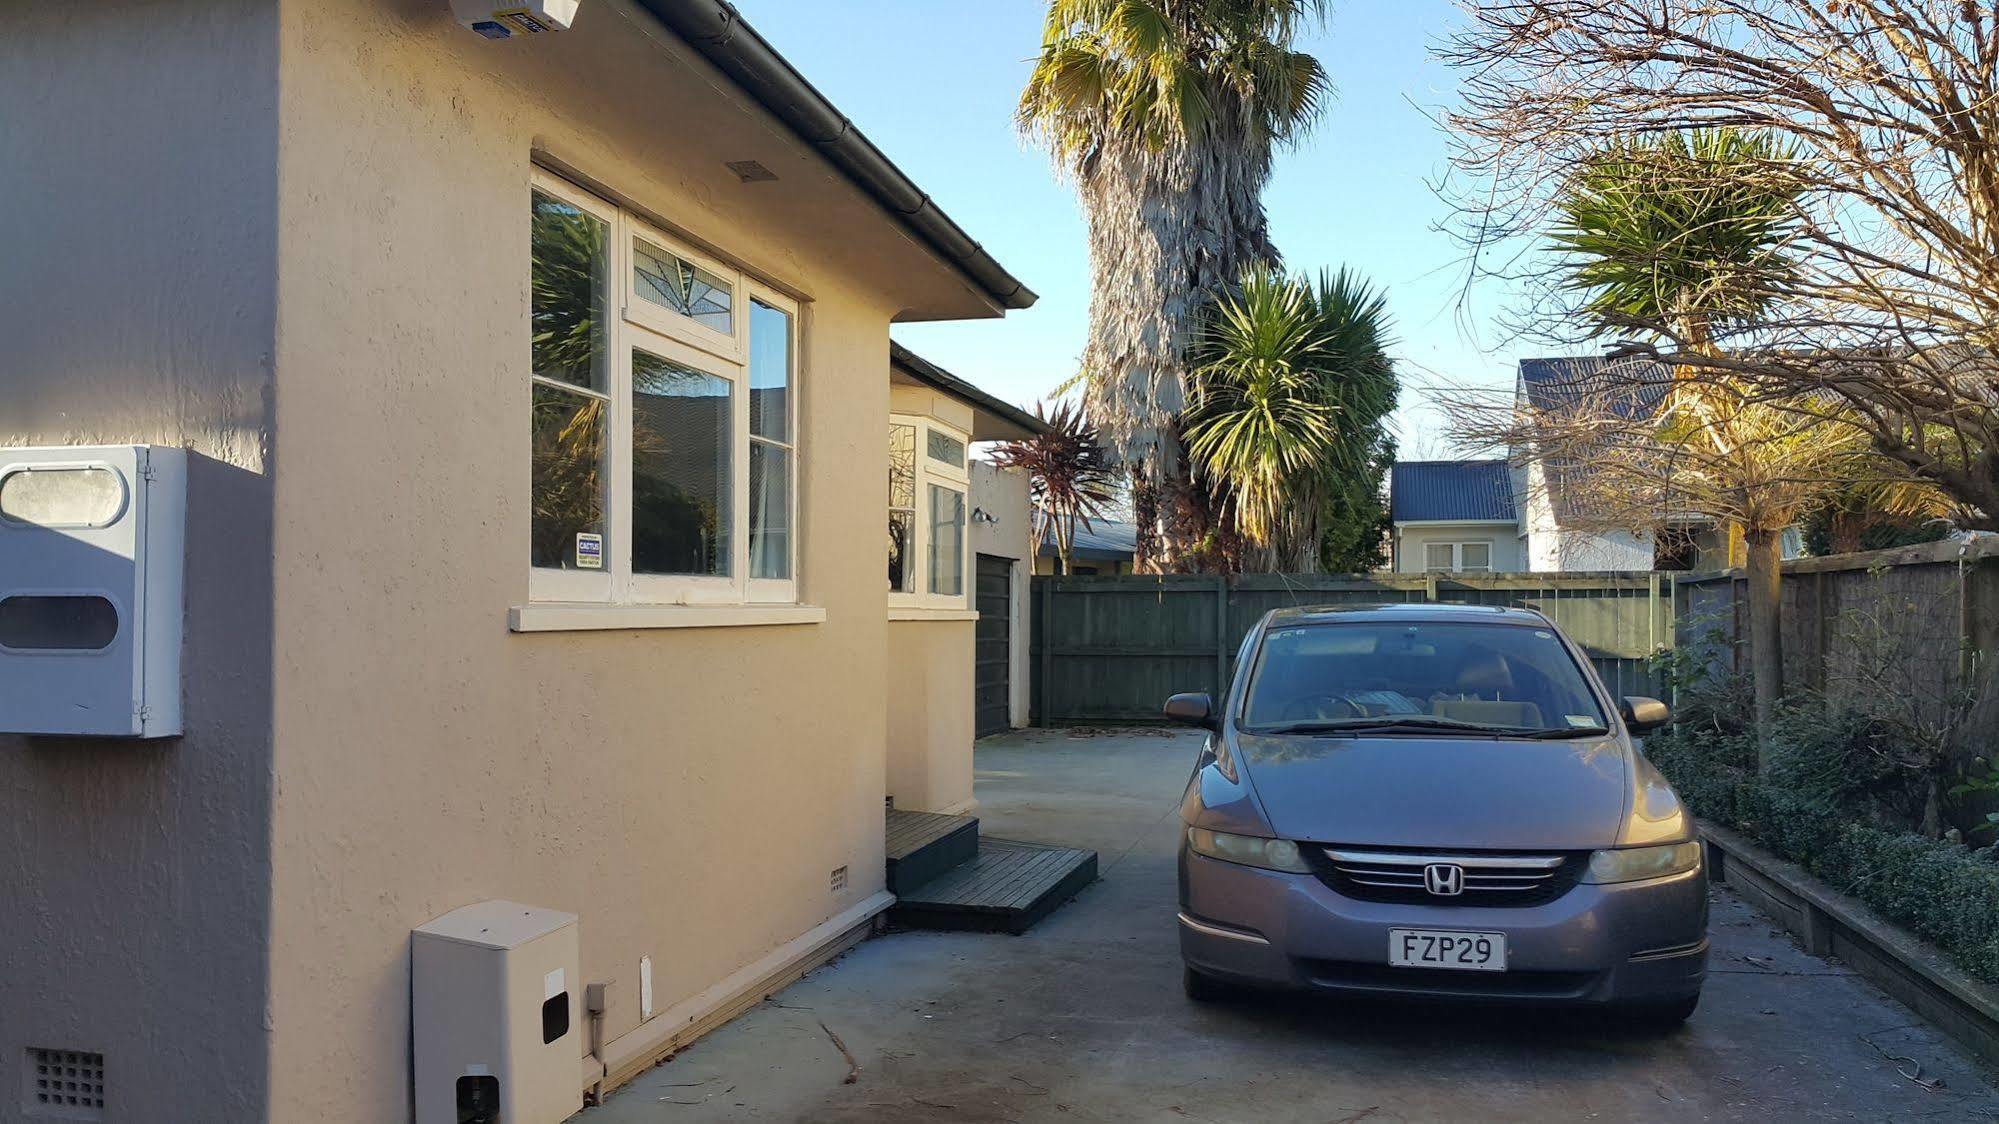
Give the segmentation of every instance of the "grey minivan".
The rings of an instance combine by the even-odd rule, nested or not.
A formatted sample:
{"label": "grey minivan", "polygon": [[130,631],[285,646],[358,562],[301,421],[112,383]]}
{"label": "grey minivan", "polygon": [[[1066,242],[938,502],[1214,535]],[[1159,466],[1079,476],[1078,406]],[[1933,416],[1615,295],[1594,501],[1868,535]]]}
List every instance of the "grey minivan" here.
{"label": "grey minivan", "polygon": [[1173,696],[1167,715],[1210,731],[1182,802],[1178,922],[1188,995],[1205,1001],[1246,986],[1306,989],[1345,994],[1615,1006],[1668,1025],[1684,1021],[1697,1005],[1707,958],[1707,881],[1692,818],[1631,737],[1668,721],[1666,705],[1649,698],[1611,699],[1584,653],[1541,613],[1513,607],[1413,604],[1275,610],[1246,637],[1228,697],[1217,707],[1206,694]]}

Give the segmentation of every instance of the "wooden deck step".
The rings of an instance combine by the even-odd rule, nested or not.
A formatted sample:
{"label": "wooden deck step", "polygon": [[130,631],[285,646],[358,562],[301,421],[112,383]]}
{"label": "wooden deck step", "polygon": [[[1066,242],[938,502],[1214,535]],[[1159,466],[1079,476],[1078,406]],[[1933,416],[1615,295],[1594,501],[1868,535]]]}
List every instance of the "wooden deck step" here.
{"label": "wooden deck step", "polygon": [[885,837],[886,865],[888,890],[899,895],[924,884],[973,859],[979,850],[978,821],[975,817],[889,809],[886,814]]}
{"label": "wooden deck step", "polygon": [[908,892],[898,892],[898,902],[890,911],[890,921],[910,928],[1022,933],[1097,878],[1097,854],[1093,851],[987,837],[980,842],[976,858]]}

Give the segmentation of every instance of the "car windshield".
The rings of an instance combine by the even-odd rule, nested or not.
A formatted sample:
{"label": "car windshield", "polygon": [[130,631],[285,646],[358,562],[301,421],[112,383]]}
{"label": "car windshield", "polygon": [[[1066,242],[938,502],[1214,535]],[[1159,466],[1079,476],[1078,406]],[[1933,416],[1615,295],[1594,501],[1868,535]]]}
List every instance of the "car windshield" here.
{"label": "car windshield", "polygon": [[1396,726],[1474,732],[1590,733],[1608,728],[1604,715],[1579,666],[1552,629],[1492,622],[1374,622],[1310,624],[1272,629],[1261,642],[1241,724],[1251,732],[1317,729],[1382,729]]}

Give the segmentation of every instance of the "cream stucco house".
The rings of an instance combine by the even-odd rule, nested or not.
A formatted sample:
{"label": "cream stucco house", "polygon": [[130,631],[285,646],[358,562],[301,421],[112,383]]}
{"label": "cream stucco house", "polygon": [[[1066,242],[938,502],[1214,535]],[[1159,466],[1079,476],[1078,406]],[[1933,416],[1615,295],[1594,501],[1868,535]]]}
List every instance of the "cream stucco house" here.
{"label": "cream stucco house", "polygon": [[[720,0],[584,0],[572,29],[490,42],[457,23],[446,0],[101,0],[12,10],[0,47],[6,363],[0,370],[0,447],[146,444],[188,450],[180,736],[149,741],[1,736],[0,1118],[41,1059],[82,1058],[107,1121],[407,1120],[411,1111],[411,930],[468,903],[506,898],[576,915],[580,942],[579,1091],[616,1084],[782,980],[859,939],[886,904],[882,804],[942,810],[969,802],[978,544],[961,446],[1017,422],[891,367],[891,322],[999,316],[1034,299]],[[912,507],[907,586],[885,590],[881,497],[893,495],[882,433],[893,417],[929,459]]]}

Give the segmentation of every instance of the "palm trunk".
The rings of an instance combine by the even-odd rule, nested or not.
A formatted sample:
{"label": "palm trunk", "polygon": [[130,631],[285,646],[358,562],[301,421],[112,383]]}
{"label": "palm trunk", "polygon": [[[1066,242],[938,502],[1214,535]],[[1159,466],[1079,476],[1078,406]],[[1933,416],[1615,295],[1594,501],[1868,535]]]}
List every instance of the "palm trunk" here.
{"label": "palm trunk", "polygon": [[[1781,529],[1755,529],[1746,534],[1746,578],[1750,666],[1754,685],[1755,719],[1759,730],[1767,732],[1782,696],[1781,595]],[[1769,764],[1765,740],[1759,739],[1759,768],[1767,772]]]}
{"label": "palm trunk", "polygon": [[1091,271],[1090,331],[1081,366],[1091,373],[1085,392],[1085,407],[1110,447],[1134,471],[1135,507],[1143,503],[1142,487],[1150,486],[1156,520],[1141,519],[1134,567],[1157,573],[1209,567],[1213,562],[1199,549],[1214,529],[1209,503],[1185,501],[1202,486],[1193,479],[1177,421],[1187,402],[1189,358],[1205,305],[1253,263],[1277,261],[1260,197],[1271,163],[1267,139],[1241,119],[1241,108],[1223,105],[1220,119],[1201,144],[1156,149],[1137,137],[1115,137],[1078,170],[1078,188],[1088,224]]}

